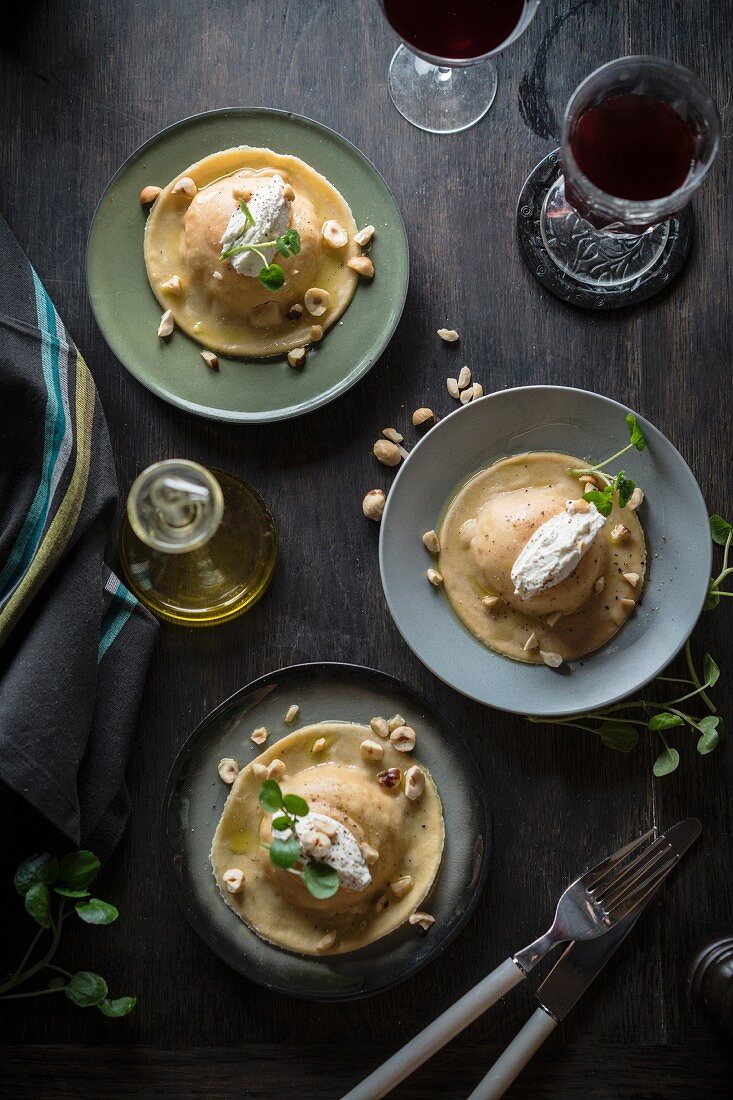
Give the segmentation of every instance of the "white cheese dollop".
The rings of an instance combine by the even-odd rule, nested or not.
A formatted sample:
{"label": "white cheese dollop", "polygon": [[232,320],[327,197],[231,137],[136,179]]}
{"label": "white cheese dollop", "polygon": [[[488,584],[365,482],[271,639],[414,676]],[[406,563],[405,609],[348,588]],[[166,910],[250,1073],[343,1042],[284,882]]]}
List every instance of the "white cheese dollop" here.
{"label": "white cheese dollop", "polygon": [[[328,816],[313,812],[309,812],[301,818],[296,818],[296,835],[300,843],[302,855],[315,857],[333,868],[338,873],[341,886],[356,891],[363,891],[372,882],[372,877],[355,836],[344,825]],[[311,841],[313,834],[323,830],[325,826],[331,835],[331,849],[325,858],[312,848]],[[273,830],[273,836],[279,839],[288,839],[291,835],[291,830]]]}
{"label": "white cheese dollop", "polygon": [[[247,205],[254,220],[253,226],[238,205],[234,211],[220,242],[224,248],[233,243],[240,245],[271,241],[286,231],[290,223],[292,202],[284,197],[285,184],[281,176],[276,173],[269,182],[257,190]],[[231,257],[229,263],[238,274],[257,278],[263,265],[261,256],[252,251],[245,251]],[[275,247],[260,250],[270,264],[273,260],[276,252]]]}
{"label": "white cheese dollop", "polygon": [[516,595],[527,601],[537,594],[558,585],[572,573],[604,525],[605,519],[593,503],[584,511],[577,510],[578,501],[568,501],[565,511],[551,518],[537,528],[516,559],[510,572]]}

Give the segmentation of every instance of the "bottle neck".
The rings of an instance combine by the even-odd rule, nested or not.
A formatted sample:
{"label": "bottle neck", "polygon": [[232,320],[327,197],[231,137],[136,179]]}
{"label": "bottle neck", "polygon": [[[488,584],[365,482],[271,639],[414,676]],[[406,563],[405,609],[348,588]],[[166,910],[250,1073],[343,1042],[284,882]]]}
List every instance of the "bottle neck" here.
{"label": "bottle neck", "polygon": [[203,466],[187,460],[168,459],[154,464],[141,473],[131,487],[127,502],[127,513],[130,524],[137,537],[148,546],[163,553],[182,554],[201,547],[211,539],[220,526],[224,508],[222,491],[213,474]]}

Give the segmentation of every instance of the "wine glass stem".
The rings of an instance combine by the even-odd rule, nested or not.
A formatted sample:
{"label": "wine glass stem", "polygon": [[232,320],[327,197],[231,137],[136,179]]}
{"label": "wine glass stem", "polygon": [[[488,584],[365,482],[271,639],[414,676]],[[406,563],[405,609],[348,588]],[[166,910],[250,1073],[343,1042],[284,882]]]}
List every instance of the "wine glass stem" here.
{"label": "wine glass stem", "polygon": [[438,66],[436,72],[436,79],[438,83],[445,84],[450,81],[452,74],[452,70],[450,67]]}

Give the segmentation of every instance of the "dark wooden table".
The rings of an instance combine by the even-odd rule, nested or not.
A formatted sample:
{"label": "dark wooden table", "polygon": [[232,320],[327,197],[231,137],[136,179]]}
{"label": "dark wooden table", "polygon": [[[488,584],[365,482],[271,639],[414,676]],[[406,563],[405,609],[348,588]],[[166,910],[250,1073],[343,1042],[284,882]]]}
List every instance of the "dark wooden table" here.
{"label": "dark wooden table", "polygon": [[[555,895],[573,873],[627,835],[695,813],[704,823],[703,839],[600,981],[510,1091],[514,1097],[680,1098],[733,1096],[730,1041],[682,997],[684,961],[700,938],[733,927],[733,801],[730,753],[698,758],[692,738],[679,738],[684,761],[676,775],[654,782],[650,773],[658,745],[645,741],[628,757],[605,749],[588,734],[528,723],[472,704],[432,678],[408,651],[390,620],[378,582],[376,526],[361,518],[361,495],[392,476],[372,458],[371,446],[384,424],[406,425],[410,410],[426,403],[443,415],[453,406],[444,389],[450,355],[434,335],[446,321],[462,332],[462,356],[488,390],[519,384],[564,383],[592,389],[634,405],[673,440],[696,473],[711,510],[731,513],[732,323],[730,101],[733,7],[727,0],[545,0],[531,30],[498,61],[501,82],[493,110],[481,124],[458,136],[435,137],[410,128],[388,101],[385,72],[396,42],[374,0],[27,0],[4,25],[0,54],[0,205],[90,364],[105,407],[123,493],[141,468],[164,456],[185,456],[232,470],[256,486],[269,502],[281,532],[282,552],[274,584],[259,605],[241,620],[211,632],[164,628],[153,659],[129,778],[134,808],[127,834],[104,873],[99,889],[122,909],[115,928],[71,933],[61,952],[68,966],[100,969],[115,991],[138,994],[137,1011],[121,1022],[56,1001],[20,1001],[1,1012],[2,1097],[193,1097],[336,1098],[504,957],[544,929]],[[410,982],[373,999],[341,1006],[311,1006],[271,994],[230,972],[196,937],[177,910],[159,871],[157,812],[165,776],[178,747],[207,711],[238,687],[271,668],[314,659],[354,661],[395,672],[426,693],[462,731],[483,772],[495,822],[491,877],[474,918],[449,951]],[[404,316],[392,344],[369,376],[333,406],[293,423],[244,430],[193,418],[160,402],[127,375],[104,344],[91,316],[84,279],[84,244],[96,201],[109,176],[142,141],[182,116],[232,103],[289,108],[325,122],[355,142],[386,176],[404,213],[412,251],[412,281]],[[724,117],[721,156],[696,201],[695,253],[677,286],[645,306],[610,316],[573,311],[542,291],[523,266],[513,239],[514,200],[529,169],[556,144],[563,106],[579,79],[600,63],[625,53],[654,53],[691,66],[710,87]],[[484,1017],[394,1096],[463,1098],[532,1008],[527,987]],[[711,650],[725,671],[715,694],[723,713],[733,716],[731,611],[726,603],[697,629],[694,651]],[[23,823],[1,855],[5,875],[39,838]],[[2,949],[23,943],[29,927],[14,905]]]}

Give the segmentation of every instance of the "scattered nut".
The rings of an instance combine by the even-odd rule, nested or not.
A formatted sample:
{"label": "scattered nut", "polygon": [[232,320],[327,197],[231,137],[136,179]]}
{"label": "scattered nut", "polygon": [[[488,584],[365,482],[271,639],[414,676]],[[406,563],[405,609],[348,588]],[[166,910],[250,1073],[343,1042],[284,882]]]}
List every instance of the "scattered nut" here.
{"label": "scattered nut", "polygon": [[431,915],[425,912],[416,911],[408,919],[409,924],[415,926],[420,926],[426,933],[435,922],[435,918]]}
{"label": "scattered nut", "polygon": [[435,554],[439,553],[441,548],[439,538],[434,530],[429,530],[422,537],[422,542],[428,551]]}
{"label": "scattered nut", "polygon": [[320,829],[310,829],[302,831],[301,838],[303,845],[316,859],[323,860],[330,854],[332,847],[332,842],[328,835]]}
{"label": "scattered nut", "polygon": [[361,276],[367,278],[373,278],[375,273],[374,265],[371,259],[365,255],[361,255],[353,257],[347,261],[347,267],[355,271]]}
{"label": "scattered nut", "polygon": [[427,422],[435,420],[435,415],[431,409],[426,407],[421,407],[413,412],[412,417],[412,422],[413,426],[417,427]]}
{"label": "scattered nut", "polygon": [[167,338],[172,334],[174,327],[173,312],[169,309],[162,314],[157,333],[158,337],[163,338]]}
{"label": "scattered nut", "polygon": [[364,740],[360,746],[361,755],[364,760],[370,762],[378,762],[383,758],[384,750],[382,745],[372,740]]}
{"label": "scattered nut", "polygon": [[397,713],[388,721],[388,729],[390,733],[401,726],[406,725],[406,720],[401,714]]}
{"label": "scattered nut", "polygon": [[371,489],[365,496],[362,503],[363,514],[368,518],[376,522],[380,522],[382,518],[386,501],[386,495],[384,491],[380,489]]}
{"label": "scattered nut", "polygon": [[402,779],[402,774],[399,768],[391,768],[377,774],[377,781],[384,787],[391,790],[400,786]]}
{"label": "scattered nut", "polygon": [[459,339],[459,333],[453,329],[442,328],[437,330],[437,334],[444,342],[451,343],[456,343]]}
{"label": "scattered nut", "polygon": [[287,359],[290,366],[297,371],[303,371],[305,366],[307,357],[307,349],[304,347],[298,347],[289,351],[287,355]]}
{"label": "scattered nut", "polygon": [[250,740],[255,744],[260,745],[264,744],[268,736],[268,732],[267,728],[263,726],[254,730],[250,736]]}
{"label": "scattered nut", "polygon": [[323,338],[324,331],[322,326],[317,324],[313,324],[310,329],[310,335],[312,342],[318,342]]}
{"label": "scattered nut", "polygon": [[404,436],[393,427],[389,427],[382,429],[382,433],[387,439],[396,444],[403,442]]}
{"label": "scattered nut", "polygon": [[411,801],[418,801],[424,792],[426,781],[424,772],[418,766],[412,766],[407,771],[405,775],[405,783],[404,792],[406,797]]}
{"label": "scattered nut", "polygon": [[627,504],[628,509],[632,511],[637,510],[645,498],[645,494],[641,488],[637,486],[633,491],[631,496]]}
{"label": "scattered nut", "polygon": [[304,301],[305,307],[312,316],[322,316],[328,308],[330,303],[330,293],[323,289],[316,287],[312,287],[307,290],[304,296]]}
{"label": "scattered nut", "polygon": [[466,364],[460,370],[457,382],[459,390],[463,390],[471,384],[471,371]]}
{"label": "scattered nut", "polygon": [[348,243],[348,234],[338,221],[334,220],[328,220],[323,224],[321,232],[324,242],[330,247],[334,249],[339,249]]}
{"label": "scattered nut", "polygon": [[286,765],[284,761],[276,757],[269,765],[267,771],[267,779],[276,779],[280,777],[285,773]]}
{"label": "scattered nut", "polygon": [[635,588],[638,586],[640,579],[640,575],[635,572],[626,572],[622,574],[623,579],[632,587]]}
{"label": "scattered nut", "polygon": [[379,851],[366,842],[362,842],[360,845],[360,849],[363,857],[368,866],[370,866],[377,862],[379,855]]}
{"label": "scattered nut", "polygon": [[219,363],[218,356],[214,353],[208,350],[201,350],[201,356],[208,368],[215,372],[219,372]]}
{"label": "scattered nut", "polygon": [[292,202],[295,198],[295,192],[293,188],[290,184],[285,184],[283,191],[283,196],[286,201]]}
{"label": "scattered nut", "polygon": [[160,287],[168,293],[175,296],[180,296],[183,291],[183,284],[180,276],[176,274],[160,282]]}
{"label": "scattered nut", "polygon": [[[581,497],[576,500],[572,501],[572,514],[579,514],[588,513],[591,508],[591,503],[585,500]],[[568,511],[571,511],[569,503],[568,507]]]}
{"label": "scattered nut", "polygon": [[620,601],[621,605],[626,608],[630,609],[636,607],[636,601],[630,598],[626,597],[622,597]]}
{"label": "scattered nut", "polygon": [[372,225],[368,225],[356,233],[353,238],[354,242],[361,247],[366,247],[371,241],[375,233],[375,227]]}
{"label": "scattered nut", "polygon": [[224,783],[228,784],[232,784],[239,774],[239,766],[236,760],[232,758],[224,758],[220,760],[217,768],[219,776]]}
{"label": "scattered nut", "polygon": [[148,185],[143,188],[140,193],[139,200],[142,205],[147,205],[154,202],[162,192],[162,188],[154,185]]}
{"label": "scattered nut", "polygon": [[326,739],[322,737],[316,740],[313,744],[312,748],[312,752],[315,754],[322,752],[326,746]]}
{"label": "scattered nut", "polygon": [[426,576],[429,582],[432,586],[438,588],[442,586],[443,582],[443,575],[437,570],[431,568],[427,570]]}
{"label": "scattered nut", "polygon": [[470,387],[461,391],[459,397],[461,405],[466,405],[472,401],[474,394],[473,387]]}
{"label": "scattered nut", "polygon": [[222,272],[218,270],[214,270],[212,273],[212,278],[218,280],[223,280],[223,276]]}
{"label": "scattered nut", "polygon": [[563,662],[563,658],[559,654],[552,652],[540,650],[540,655],[546,666],[553,668],[557,668],[561,666]]}
{"label": "scattered nut", "polygon": [[556,611],[547,617],[546,621],[548,626],[552,628],[555,626],[561,617],[561,611]]}
{"label": "scattered nut", "polygon": [[496,595],[488,595],[483,597],[481,601],[484,607],[490,610],[497,606],[501,601],[500,597]]}
{"label": "scattered nut", "polygon": [[375,912],[379,913],[383,911],[387,908],[389,904],[389,900],[386,894],[380,896],[377,900],[375,904]]}
{"label": "scattered nut", "polygon": [[595,581],[594,586],[594,591],[598,594],[602,592],[605,586],[605,578],[602,576]]}
{"label": "scattered nut", "polygon": [[473,400],[476,400],[484,395],[484,391],[483,387],[480,383],[474,382],[472,389]]}
{"label": "scattered nut", "polygon": [[381,717],[373,717],[370,722],[370,726],[373,732],[382,738],[388,738],[390,730],[387,721]]}
{"label": "scattered nut", "polygon": [[191,177],[183,176],[173,186],[171,190],[171,194],[175,195],[183,193],[192,198],[197,194],[198,190],[197,186]]}
{"label": "scattered nut", "polygon": [[455,399],[459,399],[460,393],[457,380],[455,378],[449,377],[446,381],[447,388],[449,395]]}
{"label": "scattered nut", "polygon": [[373,452],[376,458],[385,465],[391,467],[398,465],[402,459],[402,453],[397,444],[384,439],[380,439],[373,445]]}
{"label": "scattered nut", "polygon": [[240,892],[244,886],[245,878],[243,871],[237,868],[232,868],[225,871],[222,877],[228,892],[234,894]]}
{"label": "scattered nut", "polygon": [[579,477],[578,480],[580,484],[584,484],[592,488],[597,488],[598,486],[597,481],[593,475],[584,474]]}
{"label": "scattered nut", "polygon": [[267,765],[263,764],[259,762],[254,762],[252,766],[254,774],[256,778],[262,778],[266,777],[268,769]]}
{"label": "scattered nut", "polygon": [[402,725],[393,730],[390,735],[390,742],[397,751],[404,753],[409,753],[414,749],[416,741],[416,731],[411,727],[406,725]]}
{"label": "scattered nut", "polygon": [[337,836],[338,830],[337,822],[330,822],[324,819],[318,826],[319,831],[332,840]]}
{"label": "scattered nut", "polygon": [[300,303],[296,302],[291,305],[287,311],[286,314],[287,319],[291,321],[297,321],[302,317],[304,310],[304,306]]}
{"label": "scattered nut", "polygon": [[300,712],[300,706],[293,704],[288,708],[283,721],[287,724],[292,724],[298,719]]}
{"label": "scattered nut", "polygon": [[391,883],[389,888],[397,899],[401,899],[409,893],[413,886],[413,879],[411,875],[406,875],[399,877],[395,882]]}
{"label": "scattered nut", "polygon": [[335,944],[336,938],[336,931],[329,931],[315,945],[317,951],[325,951],[331,948]]}
{"label": "scattered nut", "polygon": [[610,533],[610,541],[616,544],[626,541],[630,535],[629,529],[623,524],[617,524]]}

